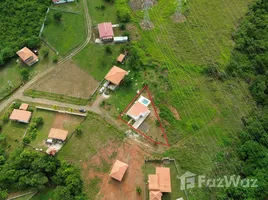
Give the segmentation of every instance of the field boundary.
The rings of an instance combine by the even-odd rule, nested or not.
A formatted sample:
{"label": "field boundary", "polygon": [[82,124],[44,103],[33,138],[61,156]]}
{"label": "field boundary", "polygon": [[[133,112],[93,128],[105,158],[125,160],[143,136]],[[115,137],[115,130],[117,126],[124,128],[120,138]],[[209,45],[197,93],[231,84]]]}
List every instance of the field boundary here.
{"label": "field boundary", "polygon": [[[129,127],[137,132],[150,141],[156,144],[162,145],[165,146],[170,147],[170,145],[161,121],[159,116],[157,112],[157,110],[151,95],[149,91],[147,86],[145,85],[134,98],[120,114],[118,117],[119,119],[129,126]],[[158,121],[159,121],[159,125],[163,134],[164,137],[166,141],[166,143],[159,142],[152,139],[147,135],[141,131],[135,128],[122,118],[123,115],[130,106],[134,103],[144,90],[146,90],[147,93],[151,102],[153,109]]]}
{"label": "field boundary", "polygon": [[86,114],[85,114],[73,112],[62,110],[50,108],[40,106],[36,106],[36,109],[45,110],[55,112],[66,114],[74,115],[78,116],[85,117],[88,115]]}

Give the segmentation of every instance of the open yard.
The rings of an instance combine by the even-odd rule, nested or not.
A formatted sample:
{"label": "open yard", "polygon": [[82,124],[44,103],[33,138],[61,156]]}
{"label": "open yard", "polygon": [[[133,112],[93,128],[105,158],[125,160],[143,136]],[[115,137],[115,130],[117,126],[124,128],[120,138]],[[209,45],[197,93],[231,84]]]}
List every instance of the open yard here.
{"label": "open yard", "polygon": [[[86,39],[85,22],[83,12],[83,8],[79,6],[75,7],[77,4],[70,4],[62,6],[60,5],[52,7],[49,12],[44,30],[42,34],[42,37],[59,52],[60,55],[66,55],[70,51],[82,43]],[[61,12],[62,16],[61,20],[55,20],[53,16],[56,12]],[[82,4],[82,2],[79,1],[79,4]]]}
{"label": "open yard", "polygon": [[104,175],[108,174],[111,166],[113,162],[117,155],[118,149],[121,146],[124,135],[122,132],[104,120],[100,117],[94,114],[89,113],[87,117],[81,126],[83,132],[81,136],[75,135],[68,140],[66,145],[62,148],[58,155],[60,157],[75,165],[81,169],[82,177],[85,184],[85,191],[90,199],[94,199],[98,193],[102,183],[101,179]]}
{"label": "open yard", "polygon": [[98,86],[99,84],[91,75],[87,73],[82,69],[73,63],[71,62],[67,62],[64,67],[56,68],[45,76],[43,77],[31,87],[31,89],[44,92],[57,94],[62,95],[78,98],[86,99],[90,97],[90,96]]}
{"label": "open yard", "polygon": [[119,55],[121,51],[120,50],[122,46],[122,45],[119,44],[109,45],[111,47],[112,53],[107,53],[105,50],[105,45],[96,44],[90,43],[90,44],[74,57],[74,61],[87,72],[93,76],[96,80],[101,81],[113,65],[117,65],[117,61],[116,60]]}
{"label": "open yard", "polygon": [[69,136],[82,121],[83,117],[76,116],[68,114],[54,112],[37,109],[33,117],[37,118],[38,117],[42,117],[44,121],[44,125],[37,130],[37,135],[36,139],[32,140],[31,145],[36,148],[41,148],[46,151],[47,146],[45,142],[45,141],[48,137],[49,132],[51,128],[63,129],[69,131]]}

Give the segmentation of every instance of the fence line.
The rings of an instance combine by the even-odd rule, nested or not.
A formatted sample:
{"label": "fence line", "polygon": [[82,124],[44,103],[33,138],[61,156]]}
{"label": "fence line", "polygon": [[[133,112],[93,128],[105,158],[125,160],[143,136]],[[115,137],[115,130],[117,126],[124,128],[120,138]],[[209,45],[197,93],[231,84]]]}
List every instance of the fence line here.
{"label": "fence line", "polygon": [[77,12],[64,10],[52,8],[50,8],[50,10],[62,12],[70,13],[71,14],[75,14],[79,15],[83,13],[79,12]]}
{"label": "fence line", "polygon": [[86,114],[85,114],[73,112],[62,110],[61,110],[50,108],[38,106],[36,106],[37,109],[46,110],[56,112],[67,114],[75,115],[78,116],[85,117],[88,115]]}

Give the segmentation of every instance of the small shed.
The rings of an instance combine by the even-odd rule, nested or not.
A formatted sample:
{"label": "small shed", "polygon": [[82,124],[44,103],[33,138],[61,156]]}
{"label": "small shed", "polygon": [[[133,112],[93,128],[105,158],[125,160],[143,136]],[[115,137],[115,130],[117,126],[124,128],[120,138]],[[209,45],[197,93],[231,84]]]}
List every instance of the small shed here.
{"label": "small shed", "polygon": [[114,37],[114,42],[117,43],[121,43],[128,42],[128,36],[121,36],[119,37]]}
{"label": "small shed", "polygon": [[111,177],[119,181],[121,181],[123,178],[126,171],[128,167],[128,164],[125,163],[118,160],[116,160],[116,162],[114,164],[110,174],[108,175]]}
{"label": "small shed", "polygon": [[29,104],[24,103],[23,102],[19,108],[21,110],[27,110],[29,106]]}
{"label": "small shed", "polygon": [[38,57],[29,49],[26,47],[23,48],[15,53],[17,53],[17,54],[23,62],[29,66],[31,66],[37,62],[39,61]]}
{"label": "small shed", "polygon": [[121,54],[117,57],[117,61],[121,63],[123,63],[125,59],[125,55],[123,54]]}
{"label": "small shed", "polygon": [[31,118],[32,113],[29,111],[22,110],[18,109],[14,109],[12,113],[11,114],[9,119],[15,121],[17,121],[23,123],[29,123],[29,122]]}

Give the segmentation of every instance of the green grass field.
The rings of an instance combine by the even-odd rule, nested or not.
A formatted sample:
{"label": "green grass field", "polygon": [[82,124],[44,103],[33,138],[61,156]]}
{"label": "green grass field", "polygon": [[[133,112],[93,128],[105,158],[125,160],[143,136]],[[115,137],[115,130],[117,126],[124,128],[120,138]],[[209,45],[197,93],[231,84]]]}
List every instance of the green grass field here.
{"label": "green grass field", "polygon": [[[62,13],[62,17],[60,21],[56,21],[53,17],[54,12],[55,13],[59,11],[51,10],[50,11],[47,17],[48,24],[46,25],[45,26],[42,37],[47,41],[58,51],[61,56],[65,55],[84,41],[86,36],[84,17],[82,10],[77,14],[76,13],[60,12]],[[60,7],[56,8],[60,10]]]}
{"label": "green grass field", "polygon": [[110,45],[112,50],[111,54],[105,52],[105,45],[93,44],[89,44],[87,47],[82,50],[79,54],[74,57],[74,61],[97,80],[100,81],[102,80],[113,65],[117,65],[117,61],[116,60],[120,53],[120,48],[121,50],[122,45],[117,44],[113,45]]}
{"label": "green grass field", "polygon": [[[116,9],[114,5],[109,3],[107,3],[103,0],[90,0],[92,1],[88,1],[88,7],[90,15],[91,15],[92,21],[93,26],[95,26],[99,23],[108,21],[109,22],[115,23],[117,22],[116,13]],[[96,7],[104,5],[106,9],[102,10],[98,10]]]}

